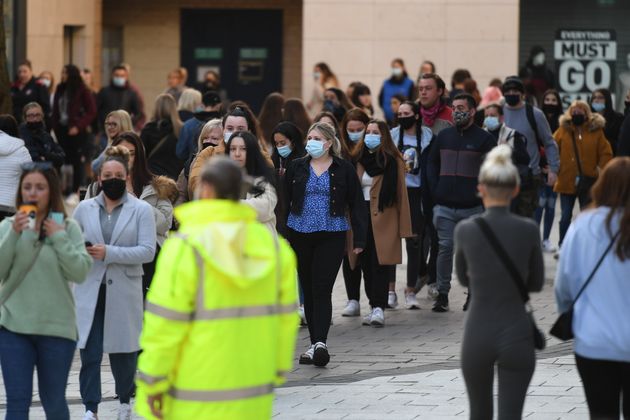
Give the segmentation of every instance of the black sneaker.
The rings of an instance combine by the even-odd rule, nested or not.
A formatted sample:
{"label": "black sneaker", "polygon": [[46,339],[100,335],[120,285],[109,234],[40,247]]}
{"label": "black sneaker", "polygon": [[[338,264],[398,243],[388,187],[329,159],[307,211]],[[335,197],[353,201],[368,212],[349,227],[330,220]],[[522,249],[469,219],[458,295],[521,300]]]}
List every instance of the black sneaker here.
{"label": "black sneaker", "polygon": [[317,342],[314,347],[313,362],[314,366],[322,367],[327,365],[330,359],[330,356],[328,352],[326,344],[321,342]]}
{"label": "black sneaker", "polygon": [[435,312],[445,312],[449,311],[448,295],[440,293],[437,298],[435,303],[432,309]]}

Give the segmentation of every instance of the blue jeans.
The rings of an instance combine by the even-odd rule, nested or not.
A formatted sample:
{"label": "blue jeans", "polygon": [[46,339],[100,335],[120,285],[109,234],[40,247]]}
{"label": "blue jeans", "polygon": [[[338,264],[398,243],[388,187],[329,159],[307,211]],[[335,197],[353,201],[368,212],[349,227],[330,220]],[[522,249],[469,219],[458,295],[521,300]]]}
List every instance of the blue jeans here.
{"label": "blue jeans", "polygon": [[[81,364],[79,379],[81,398],[86,409],[94,413],[98,413],[98,405],[101,400],[101,365],[103,352],[104,321],[106,288],[103,284],[100,289],[91,330],[85,348],[80,350]],[[137,358],[137,352],[131,353],[115,353],[109,354],[110,365],[115,382],[115,392],[119,397],[120,403],[129,403],[134,390],[134,380]]]}
{"label": "blue jeans", "polygon": [[459,209],[436,205],[433,211],[433,219],[435,228],[437,231],[439,246],[436,265],[437,269],[437,288],[439,293],[448,295],[451,287],[451,282],[453,267],[453,251],[454,243],[453,236],[455,227],[459,222],[472,216],[483,212],[483,206],[473,207],[475,208]]}
{"label": "blue jeans", "polygon": [[539,201],[538,206],[534,214],[534,217],[538,225],[540,225],[544,213],[543,240],[547,240],[549,239],[555,215],[555,210],[557,195],[550,186],[544,185],[539,191]]}
{"label": "blue jeans", "polygon": [[41,402],[47,418],[52,419],[66,420],[70,418],[68,407],[65,396],[67,380],[76,347],[76,342],[68,339],[57,337],[15,333],[0,327],[0,360],[6,393],[7,404],[5,420],[28,420],[33,388],[33,370],[37,366],[38,385]]}
{"label": "blue jeans", "polygon": [[561,214],[561,218],[559,224],[559,244],[562,245],[563,240],[567,232],[572,220],[573,209],[575,205],[576,200],[580,201],[579,202],[580,208],[581,211],[588,203],[587,197],[578,197],[577,195],[567,194],[562,194],[561,192],[560,196]]}

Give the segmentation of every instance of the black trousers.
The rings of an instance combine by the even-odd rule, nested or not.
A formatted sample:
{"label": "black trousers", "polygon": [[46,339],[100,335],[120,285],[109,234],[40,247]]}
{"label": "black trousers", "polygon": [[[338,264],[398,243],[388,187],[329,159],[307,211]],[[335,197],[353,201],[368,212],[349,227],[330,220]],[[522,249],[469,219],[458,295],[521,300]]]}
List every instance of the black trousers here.
{"label": "black trousers", "polygon": [[68,127],[64,127],[62,126],[56,133],[59,143],[65,154],[65,163],[71,165],[73,169],[73,175],[72,192],[77,192],[80,186],[84,183],[85,177],[85,171],[83,159],[83,150],[87,142],[87,134],[84,132],[80,132],[75,136],[70,136],[68,133]]}
{"label": "black trousers", "polygon": [[630,419],[630,362],[619,362],[604,360],[589,359],[575,354],[576,362],[579,374],[582,380],[589,409],[591,419],[603,420],[614,419],[619,419],[620,413],[620,404],[621,394],[623,394],[623,415],[625,419]]}
{"label": "black trousers", "polygon": [[407,188],[412,228],[412,232],[417,236],[405,239],[407,258],[407,281],[406,283],[408,288],[414,288],[421,273],[422,266],[427,264],[422,258],[423,252],[422,244],[424,239],[423,230],[424,218],[422,214],[421,195],[421,188],[411,188]]}
{"label": "black trousers", "polygon": [[346,232],[325,232],[301,233],[289,229],[289,241],[297,256],[299,280],[304,294],[304,309],[309,331],[311,343],[321,342],[326,343],[332,316],[332,304],[331,300],[334,283],[344,255],[346,236]]}
{"label": "black trousers", "polygon": [[[360,255],[361,265],[363,272],[365,283],[365,288],[369,301],[371,307],[385,309],[387,306],[388,293],[390,280],[395,279],[395,265],[385,265],[379,264],[378,257],[371,220],[369,219],[367,235],[366,246]],[[370,204],[366,201],[366,207],[369,214]]]}
{"label": "black trousers", "polygon": [[342,268],[345,286],[347,294],[348,300],[355,300],[359,301],[360,299],[361,271],[360,259],[358,260],[355,268],[351,269],[348,256],[346,254],[343,259]]}
{"label": "black trousers", "polygon": [[143,287],[143,299],[146,300],[146,296],[150,287],[154,274],[155,274],[156,264],[161,248],[157,243],[156,246],[156,250],[154,258],[150,263],[143,264],[143,275],[142,279]]}

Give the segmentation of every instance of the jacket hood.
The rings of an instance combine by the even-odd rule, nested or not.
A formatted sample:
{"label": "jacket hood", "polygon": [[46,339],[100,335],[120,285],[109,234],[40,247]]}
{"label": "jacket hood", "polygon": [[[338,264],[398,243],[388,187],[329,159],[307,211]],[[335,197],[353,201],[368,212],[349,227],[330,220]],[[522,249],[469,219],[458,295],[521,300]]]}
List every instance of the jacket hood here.
{"label": "jacket hood", "polygon": [[18,138],[13,137],[1,131],[0,132],[0,156],[7,156],[12,154],[16,152],[20,148],[25,146],[24,141]]}
{"label": "jacket hood", "polygon": [[165,176],[156,176],[152,183],[153,188],[159,199],[166,199],[173,203],[177,200],[179,193],[177,187],[177,185],[175,181]]}
{"label": "jacket hood", "polygon": [[[181,222],[181,233],[189,235],[187,240],[197,248],[203,257],[205,262],[224,275],[223,279],[229,281],[241,289],[248,288],[267,278],[276,268],[276,249],[264,240],[267,235],[271,239],[271,232],[263,225],[256,221],[256,213],[254,209],[247,205],[228,200],[201,200],[187,203],[175,208],[175,215]],[[212,215],[211,220],[207,215]]]}
{"label": "jacket hood", "polygon": [[[599,129],[604,129],[606,122],[604,117],[597,113],[591,113],[591,114],[588,120],[585,124],[588,127],[589,131],[595,131]],[[560,125],[568,129],[572,130],[573,128],[571,121],[571,115],[566,113],[560,117],[559,121]]]}

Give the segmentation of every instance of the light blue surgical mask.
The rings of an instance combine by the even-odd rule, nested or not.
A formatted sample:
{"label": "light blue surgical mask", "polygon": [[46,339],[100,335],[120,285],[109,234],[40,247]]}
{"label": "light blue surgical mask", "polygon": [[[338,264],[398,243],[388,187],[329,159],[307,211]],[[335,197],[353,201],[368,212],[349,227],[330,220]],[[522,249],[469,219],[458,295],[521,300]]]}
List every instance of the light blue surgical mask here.
{"label": "light blue surgical mask", "polygon": [[600,112],[604,111],[605,107],[606,107],[605,103],[597,103],[593,102],[591,105],[593,110],[596,112]]}
{"label": "light blue surgical mask", "polygon": [[381,136],[377,134],[366,134],[365,137],[364,142],[369,149],[371,150],[377,148],[381,143]]}
{"label": "light blue surgical mask", "polygon": [[194,112],[197,113],[205,111],[205,107],[202,105],[200,105],[195,108]]}
{"label": "light blue surgical mask", "polygon": [[112,81],[115,86],[120,87],[124,87],[126,83],[126,79],[123,77],[113,77]]}
{"label": "light blue surgical mask", "polygon": [[317,140],[312,139],[307,141],[306,150],[309,155],[313,158],[318,158],[324,155],[325,151],[323,142],[321,142]]}
{"label": "light blue surgical mask", "polygon": [[227,144],[229,140],[233,133],[231,132],[224,132],[224,142]]}
{"label": "light blue surgical mask", "polygon": [[489,116],[484,118],[484,126],[490,130],[490,131],[494,131],[495,130],[500,126],[500,122],[498,117],[494,116]]}
{"label": "light blue surgical mask", "polygon": [[354,143],[357,143],[362,137],[365,131],[366,130],[363,130],[359,132],[351,132],[347,131],[348,136],[350,140]]}
{"label": "light blue surgical mask", "polygon": [[291,153],[292,151],[290,146],[288,145],[283,146],[277,147],[278,154],[283,158],[287,158]]}

